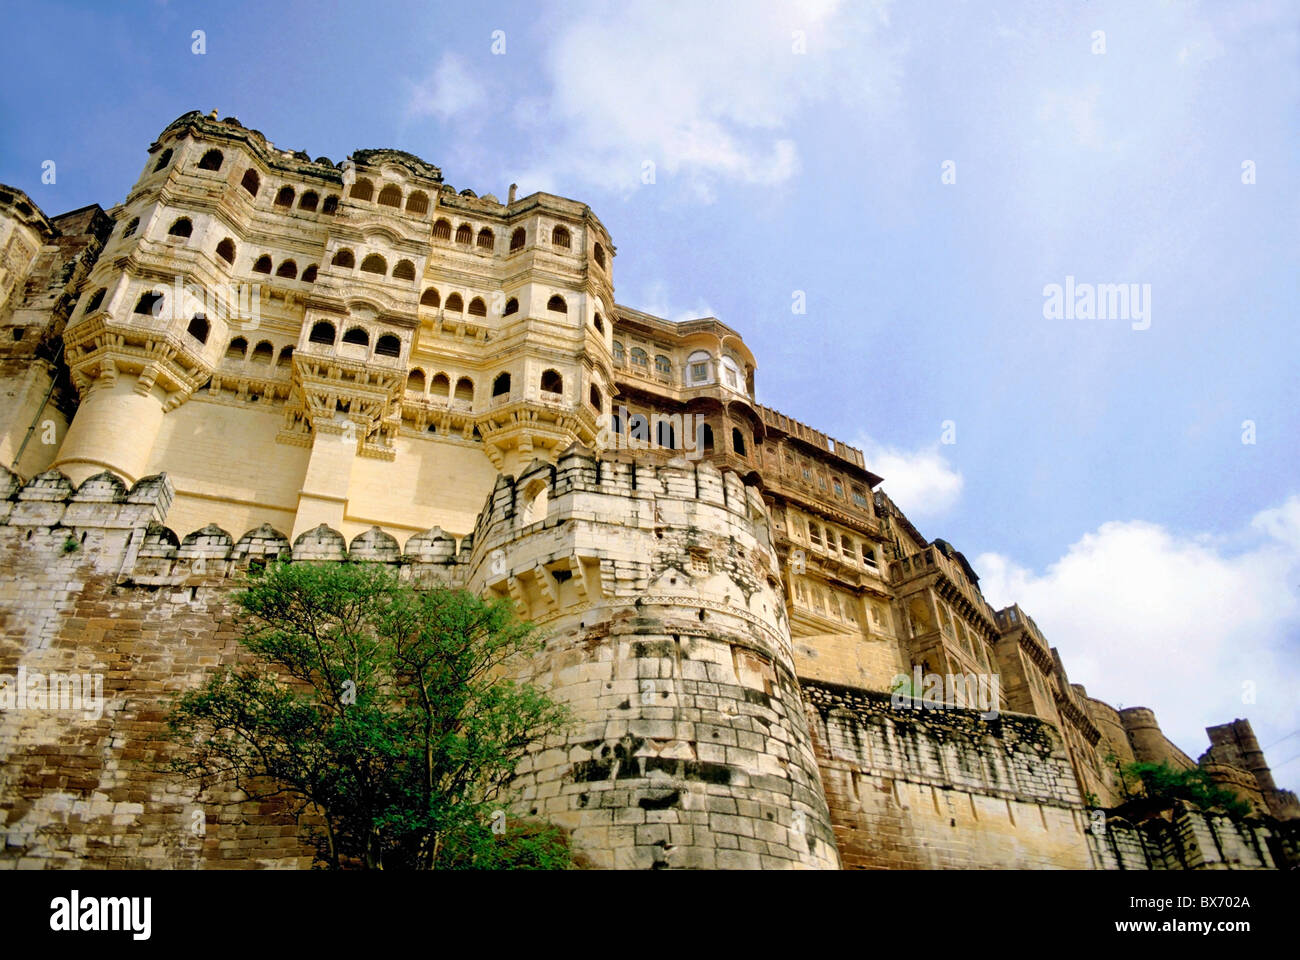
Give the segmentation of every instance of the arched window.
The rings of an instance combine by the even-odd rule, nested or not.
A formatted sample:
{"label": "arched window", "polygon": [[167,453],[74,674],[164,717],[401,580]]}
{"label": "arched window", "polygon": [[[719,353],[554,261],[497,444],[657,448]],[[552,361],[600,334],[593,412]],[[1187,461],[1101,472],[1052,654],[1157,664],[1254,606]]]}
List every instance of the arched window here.
{"label": "arched window", "polygon": [[274,349],[272,344],[268,341],[260,341],[255,348],[251,358],[253,363],[259,363],[270,365],[274,357]]}
{"label": "arched window", "polygon": [[127,225],[122,234],[123,238],[127,238],[133,235],[136,231],[139,225],[140,219],[137,217],[131,220]]}
{"label": "arched window", "polygon": [[236,337],[230,341],[225,356],[226,359],[244,360],[247,352],[247,342],[245,338],[241,337]]}
{"label": "arched window", "polygon": [[552,368],[544,371],[541,377],[540,385],[542,391],[548,393],[563,394],[563,379],[561,374]]}
{"label": "arched window", "polygon": [[625,352],[624,345],[619,341],[613,341],[613,355],[615,362],[621,365],[625,359]]}
{"label": "arched window", "polygon": [[511,384],[511,378],[509,373],[503,372],[494,379],[492,389],[492,396],[496,397],[510,394]]}
{"label": "arched window", "polygon": [[369,335],[362,327],[353,327],[346,331],[342,339],[342,343],[364,346],[369,346]]}
{"label": "arched window", "polygon": [[594,325],[597,330],[602,333],[604,332],[604,323],[602,317],[598,312],[594,316]]}
{"label": "arched window", "polygon": [[656,428],[656,441],[657,445],[663,448],[672,449],[676,449],[675,438],[675,432],[672,424],[667,421],[660,419]]}
{"label": "arched window", "polygon": [[324,201],[321,209],[323,214],[331,215],[336,214],[339,200],[338,195],[328,195]]}
{"label": "arched window", "polygon": [[345,248],[337,251],[331,261],[332,265],[344,268],[351,268],[355,266],[355,259],[351,250]]}
{"label": "arched window", "polygon": [[447,240],[451,239],[451,225],[449,221],[444,218],[440,218],[435,224],[433,230],[434,239]]}
{"label": "arched window", "polygon": [[379,337],[376,344],[375,353],[381,356],[396,357],[400,356],[401,350],[401,341],[397,336],[390,334],[384,334]]}
{"label": "arched window", "polygon": [[182,217],[173,222],[168,231],[168,235],[189,238],[192,234],[192,222],[187,218]]}
{"label": "arched window", "polygon": [[471,300],[467,312],[470,316],[486,317],[487,312],[485,303],[482,298],[476,297]]}
{"label": "arched window", "polygon": [[372,253],[364,258],[360,266],[361,271],[375,274],[384,275],[387,273],[387,264],[385,259],[381,255]]}
{"label": "arched window", "polygon": [[663,355],[656,355],[654,362],[656,373],[665,377],[670,377],[672,372],[671,362],[667,356]]}
{"label": "arched window", "polygon": [[216,254],[228,263],[233,263],[236,255],[236,248],[234,242],[229,238],[225,238],[216,246]]}
{"label": "arched window", "polygon": [[816,523],[810,522],[808,526],[810,542],[816,545],[821,546],[822,541],[820,528]]}
{"label": "arched window", "polygon": [[274,206],[287,207],[292,207],[295,196],[295,191],[290,186],[284,186],[278,192],[274,202]]}
{"label": "arched window", "polygon": [[725,385],[737,390],[742,390],[746,387],[744,374],[737,362],[729,356],[724,356],[721,362],[722,374]]}
{"label": "arched window", "polygon": [[429,204],[429,200],[428,195],[421,191],[415,191],[408,196],[406,203],[406,210],[407,214],[423,215],[428,212]]}
{"label": "arched window", "polygon": [[511,315],[518,312],[519,308],[519,304],[517,299],[512,297],[513,298],[508,299],[504,308],[503,315]]}
{"label": "arched window", "polygon": [[742,456],[746,456],[746,445],[744,436],[742,432],[739,428],[733,428],[732,433],[732,445],[735,452]]}
{"label": "arched window", "polygon": [[461,312],[465,309],[463,299],[459,293],[453,293],[446,298],[445,309],[452,312]]}
{"label": "arched window", "polygon": [[440,296],[437,289],[432,287],[425,289],[420,300],[420,306],[438,307],[440,304]]}
{"label": "arched window", "polygon": [[463,377],[458,380],[456,385],[454,399],[461,401],[472,402],[474,397],[474,384],[471,378]]}
{"label": "arched window", "polygon": [[841,549],[847,556],[852,557],[854,553],[854,542],[846,535],[841,535]]}
{"label": "arched window", "polygon": [[106,288],[98,288],[90,298],[85,308],[84,313],[90,313],[98,309],[101,305],[105,297],[107,292]]}
{"label": "arched window", "polygon": [[301,279],[305,283],[315,283],[317,276],[317,266],[313,264],[304,270]]}
{"label": "arched window", "polygon": [[478,248],[490,251],[494,250],[495,238],[493,231],[485,227],[479,231],[477,238],[477,244]]}
{"label": "arched window", "polygon": [[378,204],[401,209],[402,203],[402,193],[400,188],[393,184],[388,184],[380,191],[378,199]]}
{"label": "arched window", "polygon": [[272,259],[267,255],[262,255],[256,261],[253,266],[253,272],[265,274],[270,274],[272,270]]}
{"label": "arched window", "polygon": [[597,385],[593,384],[590,386],[589,399],[590,404],[599,411],[603,408],[603,398],[602,393]]}
{"label": "arched window", "polygon": [[303,194],[299,202],[299,210],[316,211],[319,200],[318,194],[313,191],[309,191]]}
{"label": "arched window", "polygon": [[705,351],[696,351],[688,356],[687,365],[690,384],[711,383],[711,355]]}
{"label": "arched window", "polygon": [[645,350],[639,347],[633,347],[630,353],[631,363],[635,366],[648,369],[649,362],[648,355]]}
{"label": "arched window", "polygon": [[562,226],[557,225],[552,232],[552,245],[556,248],[569,250],[571,246],[571,236],[569,230]]}
{"label": "arched window", "polygon": [[450,394],[450,384],[449,379],[445,374],[439,373],[432,380],[430,384],[430,395],[445,398]]}
{"label": "arched window", "polygon": [[187,329],[187,333],[202,344],[206,344],[210,329],[209,322],[203,314],[196,314],[189,322]]}
{"label": "arched window", "polygon": [[598,265],[603,269],[606,265],[606,260],[603,246],[598,241],[594,246],[594,257]]}
{"label": "arched window", "polygon": [[198,165],[198,169],[214,171],[220,170],[224,160],[224,156],[221,150],[214,149],[210,149],[202,157]]}
{"label": "arched window", "polygon": [[241,181],[241,185],[252,197],[256,197],[258,191],[260,187],[260,178],[256,171],[250,168],[245,173]]}
{"label": "arched window", "polygon": [[714,448],[714,434],[711,426],[704,423],[702,433],[702,446],[704,451],[712,451]]}
{"label": "arched window", "polygon": [[368,201],[372,199],[373,195],[373,183],[368,179],[362,178],[355,181],[351,188],[349,195],[355,199],[363,201]]}
{"label": "arched window", "polygon": [[410,281],[415,279],[415,270],[413,262],[409,260],[401,260],[394,268],[392,275],[393,279]]}
{"label": "arched window", "polygon": [[309,343],[334,345],[336,337],[336,330],[332,323],[325,321],[318,321],[313,326],[309,336]]}
{"label": "arched window", "polygon": [[173,152],[169,147],[160,155],[153,172],[157,172],[164,169],[171,161]]}
{"label": "arched window", "polygon": [[291,365],[294,348],[291,344],[281,349],[277,361],[277,367],[287,367]]}
{"label": "arched window", "polygon": [[548,299],[547,308],[550,312],[567,313],[567,304],[562,296],[554,295]]}
{"label": "arched window", "polygon": [[162,293],[155,291],[149,291],[142,294],[138,300],[134,310],[134,314],[160,316],[164,298]]}
{"label": "arched window", "polygon": [[419,393],[423,393],[425,389],[425,375],[422,369],[416,368],[409,372],[405,390]]}
{"label": "arched window", "polygon": [[275,272],[276,276],[289,279],[295,279],[297,276],[297,270],[296,263],[292,260],[287,260],[282,262]]}
{"label": "arched window", "polygon": [[455,239],[458,244],[470,244],[473,239],[473,231],[471,227],[468,223],[462,223],[457,229]]}
{"label": "arched window", "polygon": [[526,240],[526,233],[524,227],[518,227],[512,233],[509,248],[511,252],[521,249],[525,246]]}

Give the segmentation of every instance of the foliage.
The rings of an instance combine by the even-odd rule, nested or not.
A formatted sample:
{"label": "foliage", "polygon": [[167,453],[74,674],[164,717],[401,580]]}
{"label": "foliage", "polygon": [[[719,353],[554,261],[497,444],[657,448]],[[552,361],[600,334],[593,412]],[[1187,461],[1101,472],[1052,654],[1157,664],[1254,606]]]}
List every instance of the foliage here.
{"label": "foliage", "polygon": [[509,678],[508,663],[542,646],[536,626],[516,619],[509,601],[485,601],[465,591],[438,587],[416,590],[376,563],[278,563],[259,575],[236,597],[241,613],[241,642],[253,662],[225,668],[175,703],[168,722],[178,743],[194,745],[192,751],[169,762],[170,769],[207,785],[221,782],[236,787],[252,798],[287,797],[302,810],[314,806],[324,821],[324,834],[316,837],[319,860],[328,865],[375,869],[558,868],[571,862],[563,832],[547,824],[507,823],[503,816],[508,778],[529,748],[568,726],[568,714],[535,686]]}
{"label": "foliage", "polygon": [[1123,765],[1122,772],[1128,777],[1140,780],[1148,798],[1159,800],[1183,800],[1204,811],[1219,807],[1234,816],[1245,817],[1251,813],[1250,805],[1238,797],[1235,792],[1217,786],[1206,772],[1199,767],[1185,770],[1171,767],[1163,761],[1159,763],[1140,762]]}

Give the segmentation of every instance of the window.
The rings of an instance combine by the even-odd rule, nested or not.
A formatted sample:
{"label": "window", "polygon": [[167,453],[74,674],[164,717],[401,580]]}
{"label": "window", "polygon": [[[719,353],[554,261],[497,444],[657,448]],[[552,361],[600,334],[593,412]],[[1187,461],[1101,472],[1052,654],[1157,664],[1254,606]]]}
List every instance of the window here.
{"label": "window", "polygon": [[563,380],[561,374],[552,369],[545,370],[541,377],[541,390],[546,393],[563,394]]}
{"label": "window", "polygon": [[445,308],[447,311],[462,312],[464,308],[463,299],[459,293],[454,293],[447,297]]}
{"label": "window", "polygon": [[458,380],[456,385],[454,398],[459,401],[472,402],[474,395],[474,382],[469,378],[463,377]]}
{"label": "window", "polygon": [[865,509],[869,506],[866,496],[862,488],[856,485],[851,488],[853,502],[858,506]]}
{"label": "window", "polygon": [[423,370],[417,368],[409,372],[405,390],[419,393],[423,393],[425,389],[425,375]]}
{"label": "window", "polygon": [[501,373],[493,380],[492,395],[494,397],[508,395],[511,388],[511,378],[509,373]]}
{"label": "window", "polygon": [[657,355],[654,360],[656,373],[667,378],[671,376],[672,368],[671,362],[668,357],[661,355]]}
{"label": "window", "polygon": [[840,538],[840,545],[843,552],[847,557],[851,558],[854,553],[854,544],[851,538],[842,534]]}
{"label": "window", "polygon": [[526,233],[523,227],[518,227],[512,233],[509,248],[511,252],[521,249],[525,246],[526,240]]}
{"label": "window", "polygon": [[387,273],[387,264],[385,259],[379,254],[370,254],[364,258],[360,266],[361,271],[375,274],[384,275]]}
{"label": "window", "polygon": [[621,365],[625,359],[625,350],[621,341],[613,341],[613,355],[615,362]]}
{"label": "window", "polygon": [[272,344],[268,341],[262,341],[255,347],[251,358],[254,363],[259,363],[270,365],[274,357],[274,349]]}
{"label": "window", "polygon": [[336,330],[332,323],[321,321],[314,324],[310,333],[309,338],[310,343],[333,345],[336,338]]}
{"label": "window", "polygon": [[297,276],[297,270],[296,263],[292,260],[286,260],[275,270],[275,276],[294,280]]}
{"label": "window", "polygon": [[643,368],[648,368],[649,360],[648,355],[645,350],[639,347],[633,347],[630,353],[631,363],[635,366]]}
{"label": "window", "polygon": [[833,484],[834,492],[837,497],[844,498],[844,490],[843,485],[838,478],[833,478]]}
{"label": "window", "polygon": [[154,170],[156,172],[163,170],[171,161],[173,152],[169,147],[160,155]]}
{"label": "window", "polygon": [[447,240],[451,239],[451,225],[448,220],[440,218],[435,224],[433,230],[434,239]]}
{"label": "window", "polygon": [[866,543],[862,544],[861,554],[864,564],[874,568],[877,564],[875,553],[872,547]]}
{"label": "window", "polygon": [[463,223],[457,228],[455,240],[459,244],[470,244],[473,239],[473,231],[471,227],[468,223]]}
{"label": "window", "polygon": [[368,179],[363,178],[355,181],[350,191],[350,196],[355,199],[363,201],[368,201],[372,199],[373,195],[373,183]]}
{"label": "window", "polygon": [[346,344],[365,346],[369,346],[369,334],[362,328],[356,327],[351,328],[343,335],[342,342]]}
{"label": "window", "polygon": [[738,390],[743,390],[745,381],[744,375],[736,361],[730,357],[723,357],[721,364],[724,381],[728,387]]}
{"label": "window", "polygon": [[168,235],[186,238],[192,236],[192,224],[190,220],[182,217],[176,220],[171,226],[168,231]]}
{"label": "window", "polygon": [[402,205],[402,193],[400,188],[392,183],[384,187],[380,192],[378,198],[378,204],[398,208],[400,209]]}
{"label": "window", "polygon": [[240,360],[241,361],[245,358],[247,351],[247,342],[245,338],[241,337],[236,337],[230,341],[225,356],[226,359]]}
{"label": "window", "polygon": [[710,367],[712,357],[706,351],[696,351],[689,356],[687,361],[690,379],[691,383],[698,384],[710,382],[711,376]]}
{"label": "window", "polygon": [[344,248],[336,252],[331,262],[333,266],[350,269],[355,266],[355,260],[354,255],[351,250]]}
{"label": "window", "polygon": [[567,304],[562,296],[554,295],[549,298],[547,305],[548,311],[563,313],[567,313]]}
{"label": "window", "polygon": [[415,268],[413,262],[409,260],[401,260],[395,267],[392,274],[393,279],[410,281],[415,279]]}
{"label": "window", "polygon": [[714,448],[714,437],[712,428],[709,424],[704,424],[702,434],[702,446],[704,451],[712,451]]}
{"label": "window", "polygon": [[274,202],[275,206],[291,208],[295,197],[295,192],[290,186],[284,186],[278,192]]}
{"label": "window", "polygon": [[517,298],[509,298],[505,305],[503,315],[511,315],[518,312],[519,308],[519,304]]}
{"label": "window", "polygon": [[375,351],[376,355],[391,357],[399,357],[401,352],[401,342],[399,338],[392,334],[385,334],[380,336],[376,344]]}
{"label": "window", "polygon": [[241,185],[247,192],[251,196],[255,198],[260,187],[260,178],[254,169],[249,168],[245,173],[241,181]]}
{"label": "window", "polygon": [[444,398],[450,394],[450,383],[449,379],[445,374],[439,373],[432,380],[430,386],[430,394]]}
{"label": "window", "polygon": [[141,295],[134,309],[134,314],[160,316],[164,298],[162,293],[154,291],[148,291]]}
{"label": "window", "polygon": [[657,445],[663,448],[672,449],[676,449],[675,438],[675,432],[672,425],[668,421],[660,419],[656,427],[656,441]]}
{"label": "window", "polygon": [[88,314],[98,309],[101,305],[105,297],[107,292],[106,288],[100,288],[91,296],[85,308],[84,312]]}
{"label": "window", "polygon": [[604,330],[604,323],[602,317],[599,313],[595,313],[593,322],[596,329],[603,334]]}
{"label": "window", "polygon": [[801,462],[801,471],[804,481],[811,482],[813,478],[813,474],[809,465],[807,462]]}
{"label": "window", "polygon": [[133,235],[136,231],[139,225],[139,218],[137,217],[129,222],[123,232],[123,238],[127,238]]}
{"label": "window", "polygon": [[485,303],[482,298],[474,297],[470,303],[467,312],[470,316],[486,317],[487,313]]}
{"label": "window", "polygon": [[316,211],[319,201],[319,195],[311,190],[303,194],[299,202],[299,210]]}
{"label": "window", "polygon": [[216,254],[228,263],[233,263],[236,255],[236,246],[230,238],[225,238],[217,245]]}
{"label": "window", "polygon": [[606,265],[606,260],[603,246],[598,241],[594,246],[594,257],[598,265],[603,269]]}
{"label": "window", "polygon": [[597,385],[593,384],[590,388],[589,399],[590,404],[599,411],[602,409],[603,401],[602,393]]}
{"label": "window", "polygon": [[253,272],[264,274],[270,274],[272,270],[272,259],[267,255],[262,255],[256,261],[253,266]]}
{"label": "window", "polygon": [[434,288],[430,287],[425,290],[422,295],[420,301],[421,306],[438,307],[440,304],[440,293]]}
{"label": "window", "polygon": [[196,314],[190,321],[187,328],[187,333],[202,344],[206,344],[208,338],[210,327],[209,322],[203,314]]}
{"label": "window", "polygon": [[552,232],[552,245],[557,248],[569,250],[571,246],[571,237],[568,229],[562,226],[556,226]]}
{"label": "window", "polygon": [[282,348],[277,359],[277,367],[287,367],[291,366],[294,347],[290,345]]}
{"label": "window", "polygon": [[490,251],[494,250],[495,238],[493,231],[487,228],[484,228],[479,231],[477,238],[477,244],[478,248]]}
{"label": "window", "polygon": [[198,168],[202,170],[216,171],[220,170],[224,160],[224,156],[221,150],[211,149],[205,153],[198,164]]}
{"label": "window", "polygon": [[746,456],[746,446],[744,436],[739,428],[733,428],[732,433],[732,442],[734,451],[741,456]]}
{"label": "window", "polygon": [[822,546],[821,532],[820,528],[816,523],[810,522],[808,526],[809,532],[809,539],[811,543],[818,546]]}
{"label": "window", "polygon": [[429,199],[427,194],[421,191],[414,191],[408,198],[406,204],[406,213],[416,215],[423,215],[427,213],[429,208]]}
{"label": "window", "polygon": [[304,270],[301,279],[305,283],[315,283],[317,276],[317,265],[311,265]]}
{"label": "window", "polygon": [[336,213],[339,199],[337,195],[330,195],[325,200],[322,206],[321,210],[323,214],[332,215]]}

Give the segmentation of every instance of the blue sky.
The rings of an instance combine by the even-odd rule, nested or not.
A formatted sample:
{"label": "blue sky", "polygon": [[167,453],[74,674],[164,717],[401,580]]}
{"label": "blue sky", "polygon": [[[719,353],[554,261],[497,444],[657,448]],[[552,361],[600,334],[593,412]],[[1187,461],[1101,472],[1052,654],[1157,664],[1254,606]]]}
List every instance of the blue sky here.
{"label": "blue sky", "polygon": [[[1062,651],[1071,678],[1108,702],[1154,707],[1166,732],[1194,756],[1204,749],[1203,726],[1248,715],[1278,770],[1279,780],[1300,785],[1300,733],[1300,664],[1300,418],[1297,329],[1300,174],[1295,129],[1300,88],[1300,15],[1293,4],[1073,0],[1055,3],[491,4],[49,4],[9,9],[10,81],[0,92],[0,181],[24,188],[48,212],[121,200],[141,170],[151,138],[187,109],[233,114],[281,146],[340,159],[359,147],[402,147],[441,166],[449,183],[503,196],[511,181],[589,202],[618,244],[614,272],[619,302],[674,318],[713,314],[741,331],[759,359],[759,400],[865,449],[871,466],[928,537],[945,536],[972,559],[995,606],[1018,599]],[[1136,331],[1127,319],[1044,319],[1044,288],[1076,282],[1150,284],[1150,328]],[[41,184],[42,161],[57,162],[57,183]],[[794,291],[806,295],[807,313],[791,313]],[[203,29],[206,53],[194,54],[192,31]],[[941,443],[944,421],[952,421],[956,443]]]}

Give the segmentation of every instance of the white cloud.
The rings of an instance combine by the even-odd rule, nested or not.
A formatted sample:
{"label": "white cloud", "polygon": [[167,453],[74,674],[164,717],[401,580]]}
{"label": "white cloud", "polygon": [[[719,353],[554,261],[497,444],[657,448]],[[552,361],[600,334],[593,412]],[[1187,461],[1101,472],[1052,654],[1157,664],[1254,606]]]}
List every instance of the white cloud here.
{"label": "white cloud", "polygon": [[[1279,507],[1260,512],[1237,537],[1179,536],[1158,525],[1139,521],[1109,522],[1072,545],[1065,555],[1040,575],[999,554],[984,554],[974,560],[985,595],[996,608],[1016,601],[1035,618],[1051,645],[1059,647],[1071,682],[1085,684],[1090,695],[1115,705],[1153,708],[1166,736],[1195,758],[1208,747],[1204,727],[1248,716],[1265,747],[1300,726],[1300,594],[1300,496],[1294,496]],[[1276,772],[1279,779],[1295,783],[1299,767],[1292,765]],[[1242,698],[1253,683],[1255,703]],[[1288,759],[1285,754],[1268,756],[1274,764]]]}
{"label": "white cloud", "polygon": [[443,120],[480,108],[486,100],[486,93],[483,87],[470,73],[461,59],[453,54],[445,54],[426,80],[412,88],[408,103],[408,112],[415,117],[433,116]]}
{"label": "white cloud", "polygon": [[705,317],[716,316],[711,306],[701,298],[696,299],[693,306],[685,307],[671,297],[667,283],[659,280],[648,283],[638,290],[631,301],[638,309],[655,316],[677,323]]}
{"label": "white cloud", "polygon": [[910,451],[877,443],[868,437],[859,437],[855,444],[863,450],[868,469],[885,479],[880,487],[912,521],[940,516],[954,506],[960,497],[964,483],[963,475],[947,461],[938,445]]}

